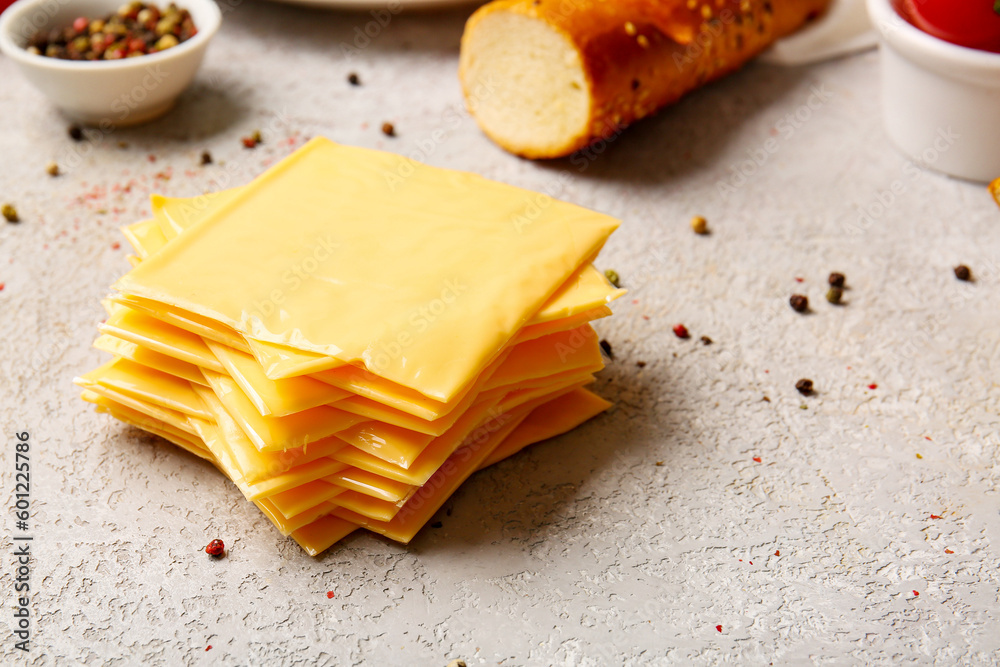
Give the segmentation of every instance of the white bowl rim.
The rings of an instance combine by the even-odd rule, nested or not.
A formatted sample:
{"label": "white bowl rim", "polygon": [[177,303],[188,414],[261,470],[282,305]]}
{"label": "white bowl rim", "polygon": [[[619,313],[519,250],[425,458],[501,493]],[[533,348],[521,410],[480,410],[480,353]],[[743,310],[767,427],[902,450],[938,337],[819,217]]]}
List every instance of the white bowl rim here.
{"label": "white bowl rim", "polygon": [[948,63],[965,68],[983,71],[1000,71],[1000,54],[951,43],[929,34],[913,25],[897,12],[891,0],[866,0],[868,11],[873,24],[887,43],[902,50],[919,52]]}
{"label": "white bowl rim", "polygon": [[[13,27],[21,16],[38,6],[46,3],[51,0],[17,0],[0,15],[0,52],[26,66],[43,68],[50,70],[72,71],[99,70],[105,71],[152,65],[170,59],[179,57],[206,44],[215,34],[221,26],[222,13],[217,4],[212,0],[167,0],[189,10],[195,5],[205,12],[205,17],[196,24],[197,35],[169,49],[139,57],[114,60],[79,61],[61,59],[28,53],[24,47],[16,43],[12,35]],[[71,7],[74,0],[67,0],[64,4]]]}

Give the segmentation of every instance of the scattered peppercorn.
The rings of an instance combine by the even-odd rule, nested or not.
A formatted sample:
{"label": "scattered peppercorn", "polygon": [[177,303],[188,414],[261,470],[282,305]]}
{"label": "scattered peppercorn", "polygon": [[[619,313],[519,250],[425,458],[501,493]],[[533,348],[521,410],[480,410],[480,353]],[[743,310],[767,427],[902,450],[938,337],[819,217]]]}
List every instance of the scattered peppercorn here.
{"label": "scattered peppercorn", "polygon": [[792,309],[797,312],[802,313],[806,312],[809,306],[808,297],[800,294],[794,294],[789,298],[789,303]]}
{"label": "scattered peppercorn", "polygon": [[647,362],[643,361],[638,361],[637,360],[636,365],[638,368],[644,368],[647,364]]}
{"label": "scattered peppercorn", "polygon": [[60,170],[58,164],[54,162],[47,164],[46,173],[51,176],[55,177],[60,175]]}
{"label": "scattered peppercorn", "polygon": [[82,16],[75,19],[70,26],[64,28],[38,32],[30,38],[26,50],[31,54],[61,59],[81,61],[112,60],[145,55],[172,48],[196,35],[197,31],[190,13],[172,3],[163,11],[155,5],[129,1],[115,12],[103,18],[91,19]]}
{"label": "scattered peppercorn", "polygon": [[828,278],[828,282],[830,286],[839,288],[843,288],[845,284],[846,279],[843,273],[835,272],[831,272]]}
{"label": "scattered peppercorn", "polygon": [[831,287],[826,294],[826,300],[830,303],[836,305],[841,304],[843,295],[843,289],[839,287]]}
{"label": "scattered peppercorn", "polygon": [[459,659],[454,659],[448,663],[447,667],[467,667],[466,661]]}
{"label": "scattered peppercorn", "polygon": [[381,125],[381,130],[386,136],[391,137],[395,137],[396,135],[395,129],[393,124],[386,122]]}
{"label": "scattered peppercorn", "polygon": [[714,342],[713,341],[710,337],[704,335],[700,337],[700,341],[705,345],[710,345]]}
{"label": "scattered peppercorn", "polygon": [[813,381],[810,379],[804,379],[797,380],[795,387],[801,395],[808,396],[813,394],[814,388]]}
{"label": "scattered peppercorn", "polygon": [[241,142],[245,148],[252,149],[256,148],[258,141],[252,136],[241,137]]}
{"label": "scattered peppercorn", "polygon": [[620,286],[620,277],[615,270],[611,269],[605,270],[605,276],[607,279],[614,287],[619,288]]}
{"label": "scattered peppercorn", "polygon": [[664,462],[662,461],[658,461],[654,464],[658,467],[662,467],[664,464]]}
{"label": "scattered peppercorn", "polygon": [[225,551],[225,546],[223,541],[219,539],[213,539],[205,548],[206,553],[215,558],[219,558],[223,556]]}
{"label": "scattered peppercorn", "polygon": [[957,279],[964,281],[971,281],[971,271],[965,264],[959,265],[954,268],[954,273]]}
{"label": "scattered peppercorn", "polygon": [[17,210],[12,204],[7,203],[3,205],[0,211],[7,222],[12,223],[16,223],[20,222]]}
{"label": "scattered peppercorn", "polygon": [[606,356],[610,359],[614,360],[611,344],[607,340],[603,339],[599,343],[602,350]]}
{"label": "scattered peppercorn", "polygon": [[431,523],[431,527],[436,529],[439,528],[443,527],[443,522],[439,521],[438,521]]}
{"label": "scattered peppercorn", "polygon": [[352,72],[348,75],[347,79],[350,84],[354,86],[360,86],[361,82],[359,77],[357,73]]}
{"label": "scattered peppercorn", "polygon": [[767,395],[763,396],[762,401],[770,403],[771,401],[771,400]]}
{"label": "scattered peppercorn", "polygon": [[68,128],[68,136],[75,141],[80,141],[84,139],[84,135],[81,127],[77,125],[73,125]]}
{"label": "scattered peppercorn", "polygon": [[672,328],[673,332],[678,338],[685,339],[690,338],[690,334],[685,325],[681,324],[677,324]]}
{"label": "scattered peppercorn", "polygon": [[201,152],[200,161],[200,165],[208,165],[213,163],[213,159],[211,154],[208,150]]}
{"label": "scattered peppercorn", "polygon": [[692,229],[696,234],[705,235],[709,232],[707,221],[703,216],[696,216],[691,219],[690,225]]}

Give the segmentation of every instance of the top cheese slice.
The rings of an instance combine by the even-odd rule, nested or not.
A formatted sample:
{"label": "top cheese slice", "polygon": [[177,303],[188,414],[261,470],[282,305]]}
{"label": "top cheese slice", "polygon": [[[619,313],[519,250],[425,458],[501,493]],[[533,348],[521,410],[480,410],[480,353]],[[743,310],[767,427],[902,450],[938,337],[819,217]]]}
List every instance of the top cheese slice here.
{"label": "top cheese slice", "polygon": [[119,280],[115,287],[124,294],[149,299],[216,320],[246,336],[363,364],[373,373],[445,402],[482,370],[514,334],[573,273],[598,252],[619,223],[615,219],[535,193],[463,173],[421,165],[397,155],[338,145],[318,137],[244,188],[211,215],[186,230]]}

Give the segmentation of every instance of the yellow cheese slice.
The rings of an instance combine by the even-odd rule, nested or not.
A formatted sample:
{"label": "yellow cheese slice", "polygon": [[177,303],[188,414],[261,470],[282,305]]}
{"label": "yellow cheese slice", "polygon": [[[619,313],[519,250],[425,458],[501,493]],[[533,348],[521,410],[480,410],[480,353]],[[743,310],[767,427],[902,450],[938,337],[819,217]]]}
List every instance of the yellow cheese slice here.
{"label": "yellow cheese slice", "polygon": [[412,538],[446,500],[478,467],[491,451],[525,419],[530,412],[527,407],[511,415],[508,421],[484,437],[458,449],[418,492],[411,497],[404,507],[398,510],[390,520],[377,521],[353,511],[345,505],[334,511],[333,515],[400,542],[408,543]]}
{"label": "yellow cheese slice", "polygon": [[571,330],[560,332],[525,342],[516,346],[500,368],[484,384],[483,389],[487,390],[506,385],[511,385],[528,378],[544,378],[572,368],[590,367],[596,364],[599,368],[603,366],[598,337],[591,327],[587,324]]}
{"label": "yellow cheese slice", "polygon": [[190,383],[175,376],[167,374],[122,358],[117,358],[93,371],[84,377],[106,388],[173,411],[206,419],[212,419],[212,413],[206,408],[198,395],[191,387]]}
{"label": "yellow cheese slice", "polygon": [[139,258],[144,259],[166,244],[166,239],[163,235],[156,220],[146,220],[120,228],[121,231],[135,251]]}
{"label": "yellow cheese slice", "polygon": [[[479,456],[473,447],[456,452],[450,472],[442,467],[440,474],[441,484],[428,484],[427,491],[410,499],[412,506],[403,508],[390,522],[376,523],[366,517],[342,508],[334,511],[334,515],[321,518],[292,532],[291,536],[311,555],[315,556],[327,549],[361,525],[399,541],[408,542],[433,515],[466,477],[463,459],[474,460],[479,457],[478,470],[518,451],[527,445],[554,437],[574,428],[607,408],[610,404],[585,389],[578,389],[532,409],[527,417],[518,419],[495,432],[480,445]],[[481,456],[482,450],[489,450],[488,456]],[[327,506],[320,506],[317,511],[324,512]]]}
{"label": "yellow cheese slice", "polygon": [[85,389],[81,395],[81,399],[96,405],[98,412],[105,412],[113,416],[120,421],[159,436],[202,458],[210,458],[209,454],[197,437],[170,424],[151,417],[143,413],[132,409],[123,404]]}
{"label": "yellow cheese slice", "polygon": [[224,372],[224,368],[200,337],[189,332],[162,322],[146,314],[121,305],[115,304],[108,319],[98,327],[100,331],[170,357],[218,372]]}
{"label": "yellow cheese slice", "polygon": [[270,503],[272,508],[284,518],[294,517],[315,507],[345,492],[346,488],[329,482],[324,479],[317,479],[279,493],[271,495],[267,499]]}
{"label": "yellow cheese slice", "polygon": [[250,355],[212,341],[205,342],[215,356],[262,416],[270,415],[276,417],[286,416],[311,408],[334,403],[352,395],[349,391],[335,387],[306,376],[302,376],[279,380],[272,380],[265,375],[259,363]]}
{"label": "yellow cheese slice", "polygon": [[[242,187],[190,198],[170,198],[155,194],[150,197],[155,219],[128,226],[122,230],[134,236],[135,242],[130,241],[140,257],[144,258],[160,249],[188,228],[213,214],[238,195]],[[527,324],[532,325],[566,317],[606,304],[624,294],[625,290],[614,288],[601,273],[589,263],[573,275],[545,302],[540,310]]]}
{"label": "yellow cheese slice", "polygon": [[298,448],[330,436],[360,422],[364,418],[330,406],[321,406],[283,417],[264,417],[257,412],[248,398],[230,377],[207,370],[203,370],[206,379],[228,413],[237,423],[258,450],[271,451]]}
{"label": "yellow cheese slice", "polygon": [[166,240],[171,240],[183,231],[232,199],[240,192],[241,188],[232,189],[209,193],[190,198],[169,198],[154,194],[150,199],[155,220]]}
{"label": "yellow cheese slice", "polygon": [[212,322],[206,318],[178,309],[171,309],[151,300],[118,294],[108,297],[110,301],[128,308],[145,314],[157,320],[205,339],[212,340],[244,352],[251,352],[247,341],[240,335],[228,328]]}
{"label": "yellow cheese slice", "polygon": [[609,408],[611,403],[583,388],[578,388],[535,409],[481,464],[480,469],[494,464],[520,451],[527,446],[567,432]]}
{"label": "yellow cheese slice", "polygon": [[180,412],[149,403],[130,395],[113,390],[98,383],[94,377],[101,369],[99,368],[86,375],[74,378],[74,383],[83,388],[102,397],[125,406],[150,418],[153,425],[164,422],[191,435],[199,435],[191,424],[188,416]]}
{"label": "yellow cheese slice", "polygon": [[[420,165],[399,156],[343,146],[318,137],[253,182],[207,218],[194,225],[117,282],[116,289],[127,295],[146,298],[218,321],[246,336],[363,363],[376,374],[446,402],[482,369],[528,319],[590,257],[596,254],[619,223],[612,218],[556,201],[526,223],[517,220],[539,195],[474,176]],[[401,167],[414,171],[403,183],[390,185],[385,178]],[[337,313],[330,317],[330,304],[336,304]]]}
{"label": "yellow cheese slice", "polygon": [[356,492],[365,495],[390,503],[400,503],[414,491],[413,486],[390,480],[370,472],[354,468],[348,468],[325,478],[326,481]]}
{"label": "yellow cheese slice", "polygon": [[559,288],[549,299],[542,308],[527,324],[534,325],[574,316],[587,311],[602,307],[626,293],[623,289],[615,288],[600,271],[588,262],[565,282]]}
{"label": "yellow cheese slice", "polygon": [[338,438],[364,452],[400,467],[407,468],[433,440],[435,436],[379,422],[365,421],[342,431],[337,434]]}
{"label": "yellow cheese slice", "polygon": [[302,468],[303,465],[332,456],[342,449],[348,447],[346,443],[335,437],[328,437],[309,444],[305,447],[285,450],[263,452],[258,450],[228,413],[214,392],[208,389],[195,387],[206,406],[213,413],[217,427],[225,439],[234,459],[234,463],[240,474],[249,484],[255,484],[269,480],[284,474],[296,476],[304,482],[321,477],[347,466],[342,466],[321,474],[315,474],[316,467]]}
{"label": "yellow cheese slice", "polygon": [[284,379],[309,374],[341,367],[348,363],[334,357],[313,353],[304,352],[284,345],[251,339],[247,339],[247,343],[251,352],[262,368],[266,376],[272,379]]}
{"label": "yellow cheese slice", "polygon": [[286,517],[282,514],[270,503],[270,499],[264,499],[254,502],[283,535],[287,537],[294,531],[316,521],[322,517],[329,515],[337,506],[327,502],[322,503],[306,511],[292,517]]}
{"label": "yellow cheese slice", "polygon": [[198,366],[151,350],[141,345],[104,333],[95,340],[94,347],[103,351],[181,378],[190,382],[207,385]]}
{"label": "yellow cheese slice", "polygon": [[[610,314],[604,304],[623,294],[625,290],[617,290],[589,263],[572,275],[543,306],[519,333],[516,342],[527,340]],[[189,199],[173,199],[153,195],[153,209],[158,219],[133,224],[123,230],[141,257],[146,257],[162,248],[168,241],[161,230],[161,226],[171,238],[209,215],[237,195],[239,188]],[[269,378],[278,379],[301,375],[343,366],[345,362],[329,356],[306,352],[278,344],[250,339],[245,342]],[[189,313],[187,322],[192,332],[202,335],[211,332],[209,339],[223,341],[234,333],[204,319],[190,320],[194,316]],[[575,322],[568,322],[566,327],[540,326],[553,320],[575,318]],[[243,349],[240,344],[229,340],[228,345]]]}
{"label": "yellow cheese slice", "polygon": [[347,536],[358,528],[357,524],[329,515],[300,528],[291,533],[292,538],[311,556],[316,556]]}
{"label": "yellow cheese slice", "polygon": [[512,346],[533,340],[545,336],[579,327],[595,320],[609,316],[613,313],[608,306],[601,306],[561,319],[553,320],[537,324],[531,324],[521,329],[512,341]]}

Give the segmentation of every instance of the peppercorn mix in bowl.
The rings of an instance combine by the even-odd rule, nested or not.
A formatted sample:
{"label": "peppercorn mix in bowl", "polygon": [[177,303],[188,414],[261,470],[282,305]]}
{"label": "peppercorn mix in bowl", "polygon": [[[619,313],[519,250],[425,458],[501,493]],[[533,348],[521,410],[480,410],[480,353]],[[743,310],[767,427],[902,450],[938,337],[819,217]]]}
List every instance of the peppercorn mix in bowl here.
{"label": "peppercorn mix in bowl", "polygon": [[167,113],[180,94],[192,81],[202,61],[208,44],[221,24],[221,12],[212,0],[181,0],[175,4],[123,3],[118,0],[69,0],[61,5],[44,0],[18,0],[0,18],[0,51],[16,63],[23,75],[67,116],[76,122],[104,127],[131,125],[148,121]]}

